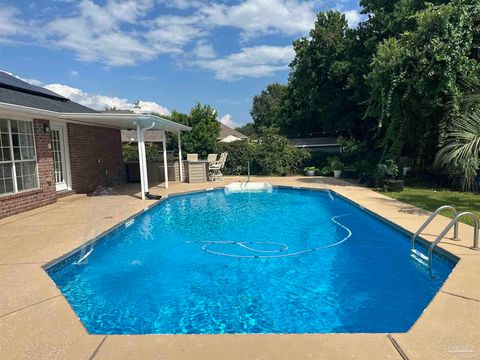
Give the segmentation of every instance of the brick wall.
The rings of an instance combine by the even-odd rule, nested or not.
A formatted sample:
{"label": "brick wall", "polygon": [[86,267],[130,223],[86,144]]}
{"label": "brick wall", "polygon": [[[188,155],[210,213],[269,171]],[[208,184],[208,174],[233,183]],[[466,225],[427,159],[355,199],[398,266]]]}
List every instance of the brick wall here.
{"label": "brick wall", "polygon": [[124,183],[121,134],[120,130],[107,128],[90,126],[68,123],[68,139],[70,151],[70,157],[72,184],[72,189],[77,193],[88,193],[93,191],[99,186],[109,186]]}
{"label": "brick wall", "polygon": [[4,196],[0,196],[0,218],[2,218],[49,204],[56,202],[56,195],[53,166],[53,157],[52,152],[49,146],[51,138],[49,133],[44,132],[44,124],[49,125],[49,121],[45,120],[33,120],[36,148],[37,162],[39,177],[39,189],[32,190]]}

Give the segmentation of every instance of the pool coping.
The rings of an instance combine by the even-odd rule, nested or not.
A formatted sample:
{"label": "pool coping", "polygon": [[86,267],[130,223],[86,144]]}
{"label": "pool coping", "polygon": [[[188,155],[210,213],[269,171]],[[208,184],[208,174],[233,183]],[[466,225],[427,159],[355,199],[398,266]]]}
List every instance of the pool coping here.
{"label": "pool coping", "polygon": [[[4,350],[13,358],[33,358],[25,355],[35,349],[36,358],[44,358],[55,349],[61,352],[58,358],[84,357],[72,355],[82,349],[87,358],[147,358],[158,357],[161,352],[165,358],[207,358],[213,352],[221,358],[241,359],[321,358],[342,359],[346,358],[373,359],[414,357],[419,358],[451,358],[452,352],[462,354],[463,348],[477,352],[480,347],[480,339],[471,336],[478,330],[471,325],[480,321],[480,300],[477,294],[478,282],[473,282],[480,270],[478,264],[479,254],[457,244],[441,243],[439,249],[459,259],[457,265],[434,298],[407,333],[396,334],[374,333],[310,334],[266,335],[262,334],[230,335],[92,335],[88,333],[61,293],[28,306],[29,310],[21,308],[6,314],[0,314],[0,332],[3,328],[7,336],[0,340],[0,356]],[[264,179],[279,187],[298,188],[309,190],[330,190],[347,201],[403,232],[410,235],[413,224],[427,215],[418,213],[417,218],[406,213],[383,216],[374,210],[378,209],[384,214],[385,205],[381,202],[386,200],[396,209],[405,204],[351,184],[331,179],[319,178],[318,187],[306,186],[299,181],[312,179],[282,177]],[[105,224],[103,230],[88,242],[90,244],[145,211],[161,203],[163,199],[133,212],[115,224]],[[55,259],[36,265],[50,280],[44,269],[49,265],[87,246],[83,244]],[[207,190],[209,184],[194,191],[170,190],[166,193],[169,197]],[[32,335],[38,324],[34,316],[39,316],[42,324],[50,329],[47,333]],[[461,225],[461,235],[468,234],[471,227]],[[35,265],[19,264],[18,269],[34,269]],[[42,287],[57,287],[51,281]],[[55,332],[62,335],[65,339],[55,339]],[[47,306],[54,311],[42,314]],[[19,331],[21,338],[10,335]],[[470,237],[461,244],[471,242]],[[430,240],[421,237],[428,244]],[[445,344],[451,344],[448,350]],[[28,340],[25,344],[22,337]]]}

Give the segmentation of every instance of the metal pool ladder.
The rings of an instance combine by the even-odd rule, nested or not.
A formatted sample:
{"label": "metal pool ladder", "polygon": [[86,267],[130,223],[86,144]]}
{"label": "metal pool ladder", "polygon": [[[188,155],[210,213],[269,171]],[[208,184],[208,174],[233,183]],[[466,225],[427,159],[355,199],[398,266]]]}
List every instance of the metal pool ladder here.
{"label": "metal pool ladder", "polygon": [[[479,220],[477,216],[471,212],[458,212],[454,207],[447,205],[438,208],[428,218],[411,238],[412,243],[412,247],[411,251],[418,261],[427,266],[431,269],[432,264],[433,250],[453,226],[454,228],[454,235],[453,240],[459,240],[458,235],[458,222],[460,218],[467,216],[471,218],[474,224],[474,236],[472,250],[480,250],[478,239]],[[454,216],[450,222],[431,244],[428,250],[428,257],[419,251],[415,249],[415,243],[418,236],[442,210],[451,210]]]}

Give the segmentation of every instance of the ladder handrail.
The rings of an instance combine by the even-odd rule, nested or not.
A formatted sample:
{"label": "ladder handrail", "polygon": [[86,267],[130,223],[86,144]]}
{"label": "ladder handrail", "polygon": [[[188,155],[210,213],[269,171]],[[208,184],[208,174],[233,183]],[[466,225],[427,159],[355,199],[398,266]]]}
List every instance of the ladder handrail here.
{"label": "ladder handrail", "polygon": [[[412,237],[411,239],[412,245],[412,250],[416,249],[415,248],[415,243],[416,239],[421,233],[441,211],[446,210],[450,210],[453,212],[454,218],[458,216],[458,211],[452,206],[448,205],[444,205],[436,209],[422,225]],[[454,229],[454,240],[458,240],[458,224],[456,221]]]}
{"label": "ladder handrail", "polygon": [[467,215],[473,220],[474,224],[474,236],[472,250],[480,250],[478,240],[479,235],[478,233],[479,225],[479,221],[477,216],[471,212],[464,211],[458,214],[451,221],[445,228],[431,245],[430,244],[428,258],[429,259],[428,263],[431,270],[432,264],[433,250],[451,228],[454,225],[458,227],[458,220],[462,217]]}

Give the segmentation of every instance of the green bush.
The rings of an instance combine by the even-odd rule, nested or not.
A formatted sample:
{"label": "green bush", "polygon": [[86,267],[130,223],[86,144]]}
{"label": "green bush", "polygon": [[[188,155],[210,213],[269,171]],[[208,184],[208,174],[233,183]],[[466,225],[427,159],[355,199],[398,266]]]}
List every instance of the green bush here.
{"label": "green bush", "polygon": [[344,166],[343,162],[342,162],[338,156],[334,156],[336,157],[330,157],[326,160],[328,160],[328,165],[324,167],[321,171],[322,176],[323,175],[328,175],[332,174],[335,170],[343,170]]}
{"label": "green bush", "polygon": [[303,149],[296,148],[290,144],[287,138],[278,134],[274,131],[265,131],[260,138],[260,145],[257,154],[259,166],[263,174],[268,175],[284,175],[297,174],[301,173],[306,163],[310,158],[310,153]]}
{"label": "green bush", "polygon": [[251,173],[256,174],[259,172],[258,165],[256,161],[256,153],[258,145],[250,142],[247,140],[241,140],[228,143],[219,143],[219,152],[228,152],[228,155],[223,172],[228,175],[244,175],[248,172],[247,168],[249,160],[251,164]]}
{"label": "green bush", "polygon": [[387,160],[383,163],[378,164],[377,169],[378,174],[382,177],[385,178],[391,179],[395,179],[397,178],[399,174],[399,170],[397,165],[394,160],[388,159],[390,160]]}
{"label": "green bush", "polygon": [[230,143],[222,143],[219,145],[220,151],[227,151],[229,154],[225,166],[224,173],[230,175],[246,175],[248,163],[250,161],[251,175],[281,175],[300,174],[311,155],[305,150],[293,147],[288,141],[288,139],[272,131],[268,131],[260,136],[258,143],[254,143],[246,141],[238,141]]}
{"label": "green bush", "polygon": [[[127,163],[138,162],[139,160],[138,153],[138,149],[137,145],[125,144],[122,147],[123,162]],[[147,162],[154,162],[163,161],[163,150],[157,145],[154,144],[150,145],[146,145],[146,156]]]}

